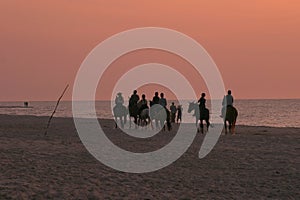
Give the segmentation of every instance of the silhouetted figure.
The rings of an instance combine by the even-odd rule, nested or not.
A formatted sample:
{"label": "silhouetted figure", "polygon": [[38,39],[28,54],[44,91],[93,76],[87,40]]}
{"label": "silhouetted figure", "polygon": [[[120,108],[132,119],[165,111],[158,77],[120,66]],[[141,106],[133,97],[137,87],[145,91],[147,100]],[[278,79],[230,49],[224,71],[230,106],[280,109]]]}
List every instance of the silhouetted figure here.
{"label": "silhouetted figure", "polygon": [[143,93],[142,98],[138,103],[138,114],[139,116],[138,123],[141,127],[142,126],[146,125],[151,122],[149,110],[148,103],[146,99],[145,93],[144,95]]}
{"label": "silhouetted figure", "polygon": [[201,96],[202,97],[198,100],[200,112],[204,110],[205,110],[206,106],[206,99],[205,98],[206,94],[204,93],[202,93]]}
{"label": "silhouetted figure", "polygon": [[29,104],[28,102],[24,102],[24,107],[26,107],[27,108]]}
{"label": "silhouetted figure", "polygon": [[222,106],[221,117],[224,117],[225,115],[225,111],[228,106],[233,106],[234,98],[233,98],[231,90],[228,90],[226,97],[225,95],[222,102]]}
{"label": "silhouetted figure", "polygon": [[166,108],[167,104],[167,101],[165,97],[164,99],[164,93],[161,93],[160,96],[159,103],[162,107]]}
{"label": "silhouetted figure", "polygon": [[[140,98],[139,97],[137,93],[137,90],[134,90],[132,95],[131,96],[129,100],[129,104],[128,109],[129,107],[129,113],[130,117],[134,117],[134,123],[137,124],[138,109],[137,104]],[[130,126],[131,128],[131,124],[130,122]],[[130,119],[131,121],[131,118]]]}
{"label": "silhouetted figure", "polygon": [[201,97],[198,101],[199,105],[200,117],[200,127],[201,133],[204,133],[204,129],[203,131],[204,126],[203,121],[206,121],[207,128],[207,132],[208,131],[210,124],[209,120],[210,116],[209,115],[209,111],[206,107],[206,101],[205,97],[206,95],[207,94],[203,93],[202,92]]}
{"label": "silhouetted figure", "polygon": [[234,98],[233,98],[231,90],[228,90],[228,92],[224,99],[223,100],[222,105],[231,106],[233,106]]}
{"label": "silhouetted figure", "polygon": [[183,109],[181,105],[178,105],[177,108],[177,120],[176,120],[178,124],[180,119],[180,122],[182,122],[182,111]]}
{"label": "silhouetted figure", "polygon": [[126,123],[127,110],[125,106],[123,105],[124,103],[124,99],[122,95],[123,94],[119,92],[118,94],[117,92],[117,95],[115,99],[115,107],[113,108],[114,118],[115,116],[116,127],[117,129],[117,118],[119,118],[121,123],[121,127],[124,127],[124,123]]}
{"label": "silhouetted figure", "polygon": [[151,105],[150,106],[154,105],[155,104],[159,104],[160,99],[158,95],[158,92],[155,92],[155,95],[150,103]]}
{"label": "silhouetted figure", "polygon": [[173,101],[170,107],[171,117],[171,122],[174,123],[175,123],[175,121],[177,109],[174,103]]}
{"label": "silhouetted figure", "polygon": [[132,95],[131,96],[129,100],[129,106],[137,105],[137,104],[140,99],[140,98],[137,93],[137,90],[134,90]]}
{"label": "silhouetted figure", "polygon": [[123,94],[119,92],[116,97],[115,100],[116,107],[117,106],[122,106],[124,103],[124,99],[122,95]]}
{"label": "silhouetted figure", "polygon": [[147,102],[145,94],[144,95],[143,93],[142,98],[138,103],[139,114],[140,114],[142,110],[149,108],[148,106],[148,102]]}

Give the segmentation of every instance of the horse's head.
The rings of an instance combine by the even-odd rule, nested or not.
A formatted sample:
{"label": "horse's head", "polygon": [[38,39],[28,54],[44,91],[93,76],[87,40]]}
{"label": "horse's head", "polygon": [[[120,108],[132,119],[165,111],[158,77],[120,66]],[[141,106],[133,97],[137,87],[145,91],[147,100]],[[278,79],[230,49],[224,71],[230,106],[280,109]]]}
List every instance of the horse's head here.
{"label": "horse's head", "polygon": [[195,108],[195,104],[197,103],[193,102],[189,102],[188,111],[188,113],[191,113]]}

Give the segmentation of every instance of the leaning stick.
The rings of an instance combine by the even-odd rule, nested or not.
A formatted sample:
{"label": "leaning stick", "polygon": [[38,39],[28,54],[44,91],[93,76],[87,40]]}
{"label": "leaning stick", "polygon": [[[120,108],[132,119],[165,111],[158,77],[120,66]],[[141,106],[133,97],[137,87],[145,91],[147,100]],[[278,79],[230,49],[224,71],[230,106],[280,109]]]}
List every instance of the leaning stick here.
{"label": "leaning stick", "polygon": [[45,133],[43,134],[47,135],[47,132],[51,122],[51,120],[53,117],[59,104],[59,103],[66,91],[69,86],[68,84],[63,91],[61,95],[58,100],[54,110],[48,121]]}

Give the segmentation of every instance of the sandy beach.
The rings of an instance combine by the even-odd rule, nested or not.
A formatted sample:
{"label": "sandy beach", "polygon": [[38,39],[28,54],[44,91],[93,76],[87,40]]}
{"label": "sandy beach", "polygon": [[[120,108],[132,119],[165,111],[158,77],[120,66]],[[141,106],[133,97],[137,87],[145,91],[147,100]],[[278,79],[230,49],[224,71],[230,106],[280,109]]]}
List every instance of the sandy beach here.
{"label": "sandy beach", "polygon": [[[0,115],[0,199],[300,199],[300,159],[299,155],[300,149],[300,128],[282,128],[260,127],[236,126],[237,135],[222,135],[212,152],[202,160],[197,157],[200,145],[204,136],[199,133],[194,142],[185,154],[173,164],[155,172],[140,174],[123,173],[110,168],[97,161],[85,148],[78,137],[73,120],[69,118],[53,118],[47,137],[43,135],[48,117],[20,116]],[[159,134],[150,139],[138,140],[120,133],[119,129],[113,129],[113,120],[101,120],[102,127],[114,143],[125,149],[141,152],[151,151],[161,147],[171,140],[175,133],[174,131]]]}

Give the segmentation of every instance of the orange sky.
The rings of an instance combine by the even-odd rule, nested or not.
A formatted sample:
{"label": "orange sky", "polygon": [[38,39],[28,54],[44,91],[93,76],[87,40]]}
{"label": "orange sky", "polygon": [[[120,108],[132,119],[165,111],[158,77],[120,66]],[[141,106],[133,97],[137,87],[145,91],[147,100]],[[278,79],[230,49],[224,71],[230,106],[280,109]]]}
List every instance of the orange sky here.
{"label": "orange sky", "polygon": [[[97,0],[56,0],[28,0],[24,1],[8,0],[1,0],[0,5],[0,92],[1,90],[0,101],[32,100],[56,100],[67,83],[72,85],[77,71],[84,58],[96,45],[108,37],[121,31],[137,27],[154,26],[170,28],[184,33],[192,37],[205,47],[220,69],[226,88],[232,88],[235,98],[300,98],[299,86],[300,80],[300,0],[254,0],[250,1],[232,0],[209,1],[195,0],[191,1],[173,0],[156,1],[136,0],[117,1]],[[71,99],[72,91],[71,88],[65,96],[65,100]],[[201,86],[198,90],[205,90],[205,86]],[[199,95],[203,91],[197,91]],[[136,63],[131,61],[127,63]]]}

